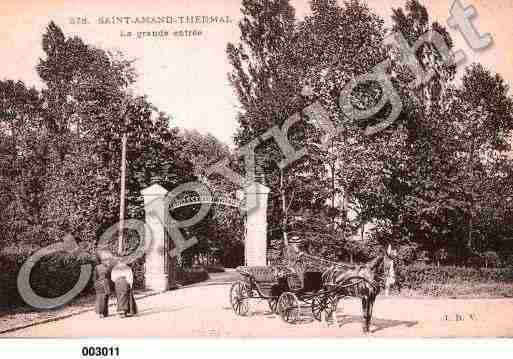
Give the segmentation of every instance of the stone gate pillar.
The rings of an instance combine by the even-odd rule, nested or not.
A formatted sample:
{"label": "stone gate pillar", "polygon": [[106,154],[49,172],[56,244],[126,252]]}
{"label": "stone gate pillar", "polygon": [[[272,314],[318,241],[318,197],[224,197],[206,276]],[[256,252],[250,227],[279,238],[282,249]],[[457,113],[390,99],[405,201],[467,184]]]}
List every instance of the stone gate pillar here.
{"label": "stone gate pillar", "polygon": [[145,221],[147,225],[147,230],[146,238],[150,238],[151,242],[145,256],[145,285],[147,289],[158,291],[163,291],[176,286],[175,277],[175,261],[170,261],[169,254],[169,238],[165,225],[169,220],[169,210],[167,202],[165,198],[168,192],[165,188],[157,184],[154,184],[140,192],[144,196],[145,216]]}
{"label": "stone gate pillar", "polygon": [[246,212],[245,245],[245,265],[250,266],[263,266],[267,265],[267,206],[268,196],[270,189],[264,185],[255,182],[245,189],[247,214]]}

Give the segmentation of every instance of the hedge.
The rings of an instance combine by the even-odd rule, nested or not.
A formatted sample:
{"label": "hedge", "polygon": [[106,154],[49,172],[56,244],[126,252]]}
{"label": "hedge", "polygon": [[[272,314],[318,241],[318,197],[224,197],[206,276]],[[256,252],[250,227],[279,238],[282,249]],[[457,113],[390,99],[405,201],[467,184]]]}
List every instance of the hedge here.
{"label": "hedge", "polygon": [[199,265],[193,265],[192,268],[184,268],[179,266],[177,269],[177,282],[182,285],[194,284],[209,279],[209,275],[207,271],[203,266]]}
{"label": "hedge", "polygon": [[[66,293],[76,284],[80,274],[80,266],[91,262],[82,257],[78,257],[64,253],[56,253],[44,257],[33,267],[30,278],[30,282],[34,292],[43,297],[57,297]],[[30,256],[30,253],[24,252],[5,252],[0,254],[0,308],[5,309],[12,309],[21,306],[25,304],[18,291],[17,286],[17,279],[20,268]],[[94,292],[92,283],[92,279],[81,294],[90,294]]]}
{"label": "hedge", "polygon": [[225,272],[225,268],[223,266],[219,265],[206,265],[205,268],[208,273],[221,273]]}
{"label": "hedge", "polygon": [[397,274],[398,284],[401,289],[410,289],[415,290],[425,288],[428,284],[447,285],[453,285],[465,283],[469,284],[488,283],[496,283],[513,284],[513,268],[478,268],[447,266],[442,266],[438,267],[424,264],[414,264],[406,266],[398,266]]}
{"label": "hedge", "polygon": [[[80,266],[84,264],[95,264],[91,256],[76,256],[62,252],[43,257],[33,268],[31,273],[30,282],[33,289],[38,295],[46,297],[57,297],[66,293],[76,284],[80,274]],[[33,253],[27,251],[11,250],[0,253],[0,310],[11,310],[18,307],[26,305],[20,295],[17,288],[17,277],[21,267],[31,255]],[[134,288],[144,288],[144,258],[141,258],[131,265],[134,275]],[[85,289],[81,292],[80,296],[94,294],[93,276],[92,275]]]}
{"label": "hedge", "polygon": [[[32,270],[30,280],[33,290],[39,295],[45,297],[57,297],[66,293],[76,284],[80,274],[80,266],[84,264],[94,264],[93,256],[79,257],[63,252],[46,256],[36,263]],[[7,311],[26,305],[20,295],[17,288],[17,279],[19,271],[22,266],[35,250],[11,248],[0,253],[0,310]],[[209,279],[208,270],[201,266],[194,266],[188,269],[178,268],[177,281],[183,285],[196,283]],[[144,288],[144,257],[139,259],[130,265],[134,273],[134,288]],[[80,295],[94,294],[93,275]],[[213,272],[223,272],[224,268],[212,266],[207,269]]]}

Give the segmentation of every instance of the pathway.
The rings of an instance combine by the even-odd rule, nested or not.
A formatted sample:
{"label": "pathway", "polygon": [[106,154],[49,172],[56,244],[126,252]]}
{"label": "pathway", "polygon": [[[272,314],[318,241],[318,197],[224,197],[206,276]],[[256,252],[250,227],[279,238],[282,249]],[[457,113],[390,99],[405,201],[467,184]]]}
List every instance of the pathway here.
{"label": "pathway", "polygon": [[[344,301],[337,312],[338,324],[330,326],[314,321],[305,307],[304,319],[301,323],[293,325],[285,323],[277,316],[269,312],[266,302],[253,301],[250,315],[246,317],[235,316],[228,303],[229,284],[218,284],[185,288],[142,299],[138,302],[140,313],[137,317],[123,319],[113,316],[100,320],[93,312],[89,312],[51,323],[43,324],[13,332],[3,335],[9,337],[88,337],[92,336],[111,337],[309,337],[361,337],[361,305],[355,300]],[[448,337],[471,336],[513,336],[513,301],[509,299],[410,299],[398,297],[384,298],[379,296],[375,308],[371,337]]]}

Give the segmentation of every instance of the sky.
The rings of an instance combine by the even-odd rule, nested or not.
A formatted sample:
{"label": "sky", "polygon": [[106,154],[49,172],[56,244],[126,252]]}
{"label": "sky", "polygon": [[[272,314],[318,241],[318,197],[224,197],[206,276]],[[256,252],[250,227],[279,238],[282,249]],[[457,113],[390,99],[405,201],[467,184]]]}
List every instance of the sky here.
{"label": "sky", "polygon": [[[225,50],[228,42],[238,42],[240,34],[237,24],[240,17],[241,0],[133,0],[129,1],[115,0],[2,0],[0,6],[0,69],[0,79],[20,79],[28,85],[42,86],[35,69],[38,59],[44,56],[41,46],[41,38],[45,28],[51,20],[57,23],[67,36],[77,35],[90,44],[109,50],[120,50],[128,59],[135,59],[135,67],[139,75],[135,89],[136,93],[146,94],[152,103],[173,117],[172,125],[197,130],[202,133],[210,132],[224,142],[231,145],[237,126],[236,116],[239,104],[226,76],[230,69]],[[479,15],[472,21],[480,33],[491,33],[493,40],[493,45],[480,52],[474,52],[466,43],[458,31],[449,29],[457,49],[464,50],[468,60],[459,67],[460,72],[473,61],[480,62],[492,71],[500,73],[509,83],[513,83],[513,0],[461,0],[464,6],[473,5]],[[98,18],[114,16],[170,16],[179,21],[178,17],[193,16],[216,16],[226,18],[231,22],[204,24],[100,24]],[[452,0],[423,0],[432,19],[446,25]],[[367,0],[367,5],[388,22],[393,8],[404,6],[405,0]],[[308,0],[291,0],[298,18],[304,17],[309,11]],[[137,32],[167,30],[170,36],[137,38]],[[202,30],[202,36],[176,37],[173,33],[179,30]],[[73,24],[70,18],[87,18],[88,24]],[[121,36],[121,32],[133,32],[133,37]]]}

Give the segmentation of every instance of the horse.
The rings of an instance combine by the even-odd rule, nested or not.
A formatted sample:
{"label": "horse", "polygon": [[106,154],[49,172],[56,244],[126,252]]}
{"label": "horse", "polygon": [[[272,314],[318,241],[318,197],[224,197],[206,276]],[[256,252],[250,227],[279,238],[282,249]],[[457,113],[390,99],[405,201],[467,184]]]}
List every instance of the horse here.
{"label": "horse", "polygon": [[386,295],[388,295],[389,287],[395,282],[394,263],[394,259],[397,253],[389,245],[386,252],[378,256],[367,263],[349,268],[338,268],[334,266],[323,273],[322,279],[324,284],[336,289],[337,300],[341,297],[358,297],[362,299],[362,305],[363,319],[362,328],[364,333],[369,333],[374,302],[381,289],[385,288]]}

